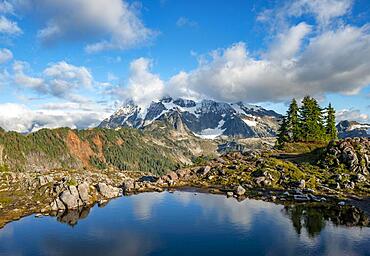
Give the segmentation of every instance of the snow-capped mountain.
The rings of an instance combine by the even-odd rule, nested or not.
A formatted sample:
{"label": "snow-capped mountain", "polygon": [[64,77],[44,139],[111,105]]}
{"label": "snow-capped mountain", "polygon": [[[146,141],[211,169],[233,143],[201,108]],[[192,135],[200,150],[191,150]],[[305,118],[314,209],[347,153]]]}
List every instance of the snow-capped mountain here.
{"label": "snow-capped mountain", "polygon": [[336,126],[336,127],[338,131],[338,136],[339,138],[356,137],[370,137],[370,124],[362,124],[358,122],[354,121],[351,121],[346,120],[339,122]]}
{"label": "snow-capped mountain", "polygon": [[275,135],[281,115],[271,110],[267,110],[259,106],[244,104],[240,102],[231,104],[209,100],[204,100],[199,102],[183,99],[174,99],[167,97],[155,102],[152,102],[148,108],[142,108],[131,102],[122,107],[111,116],[103,121],[99,126],[102,128],[116,128],[124,126],[132,127],[141,129],[147,127],[155,121],[170,121],[174,128],[184,127],[195,135],[204,138],[213,139],[222,135],[228,136],[251,137],[267,137]]}

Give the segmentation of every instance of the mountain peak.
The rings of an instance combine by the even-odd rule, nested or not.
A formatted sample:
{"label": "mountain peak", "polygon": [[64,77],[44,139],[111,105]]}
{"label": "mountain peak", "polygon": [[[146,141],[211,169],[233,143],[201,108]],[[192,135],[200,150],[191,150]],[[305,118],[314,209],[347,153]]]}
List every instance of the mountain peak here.
{"label": "mountain peak", "polygon": [[177,112],[176,124],[173,124],[174,127],[180,125],[185,127],[195,135],[204,138],[215,138],[219,136],[260,137],[274,136],[278,126],[278,122],[281,116],[277,113],[271,110],[267,110],[260,107],[239,102],[230,104],[207,99],[197,102],[192,100],[180,98],[174,99],[171,97],[165,97],[158,101],[154,101],[146,108],[141,108],[132,102],[129,102],[118,110],[110,117],[104,120],[99,127],[110,128],[116,128],[122,126],[127,126],[142,129],[146,127],[155,121],[163,121],[167,119],[175,120],[172,114]]}
{"label": "mountain peak", "polygon": [[363,124],[356,121],[355,121],[344,120],[339,122],[336,126],[338,132],[338,136],[339,138],[356,137],[370,137],[370,124]]}

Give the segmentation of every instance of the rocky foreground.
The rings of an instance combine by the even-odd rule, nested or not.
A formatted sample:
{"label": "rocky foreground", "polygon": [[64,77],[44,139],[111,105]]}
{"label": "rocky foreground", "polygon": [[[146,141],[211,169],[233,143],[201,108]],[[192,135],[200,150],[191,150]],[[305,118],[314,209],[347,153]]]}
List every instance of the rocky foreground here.
{"label": "rocky foreground", "polygon": [[42,172],[0,172],[0,227],[8,222],[33,213],[49,215],[62,215],[69,211],[81,209],[91,206],[97,202],[101,204],[112,198],[135,193],[154,191],[160,192],[166,189],[178,189],[186,187],[193,187],[205,190],[212,193],[222,193],[229,197],[234,197],[241,200],[249,197],[288,205],[294,203],[311,203],[316,205],[333,205],[347,209],[350,213],[350,225],[368,226],[370,213],[364,218],[361,211],[351,205],[363,206],[364,211],[368,211],[370,188],[370,139],[359,139],[355,138],[329,144],[327,148],[319,152],[313,152],[301,154],[289,154],[277,151],[261,152],[252,151],[243,153],[237,152],[229,153],[214,159],[198,158],[192,166],[172,171],[162,176],[154,176],[149,173],[123,172],[109,170],[101,171],[86,170],[76,171],[69,171],[58,170]]}

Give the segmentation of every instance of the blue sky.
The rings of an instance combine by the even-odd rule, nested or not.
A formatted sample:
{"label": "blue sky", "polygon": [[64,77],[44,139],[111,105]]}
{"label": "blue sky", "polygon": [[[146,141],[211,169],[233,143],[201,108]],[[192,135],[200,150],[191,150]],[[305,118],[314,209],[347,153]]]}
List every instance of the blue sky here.
{"label": "blue sky", "polygon": [[260,1],[234,0],[230,1],[160,0],[125,1],[119,0],[0,0],[0,125],[9,130],[26,131],[36,123],[42,127],[69,126],[75,128],[93,127],[110,114],[127,99],[132,99],[143,106],[166,95],[196,99],[210,98],[229,102],[242,101],[261,105],[282,113],[286,111],[286,104],[293,97],[300,98],[308,94],[318,98],[323,107],[330,102],[336,107],[338,120],[347,119],[370,122],[370,2],[365,0],[312,0]]}

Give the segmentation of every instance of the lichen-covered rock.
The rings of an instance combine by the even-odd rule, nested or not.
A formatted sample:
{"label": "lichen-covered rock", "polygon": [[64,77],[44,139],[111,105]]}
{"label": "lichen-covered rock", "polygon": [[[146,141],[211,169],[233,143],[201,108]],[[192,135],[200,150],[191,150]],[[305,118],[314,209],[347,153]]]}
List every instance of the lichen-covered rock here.
{"label": "lichen-covered rock", "polygon": [[66,208],[62,201],[58,198],[57,198],[51,203],[50,207],[52,211],[60,211],[60,210],[64,211]]}
{"label": "lichen-covered rock", "polygon": [[174,181],[178,180],[178,174],[177,176],[176,172],[172,171],[168,173],[167,176],[169,179],[169,180]]}
{"label": "lichen-covered rock", "polygon": [[124,181],[123,185],[122,188],[123,186],[123,191],[126,192],[126,193],[131,192],[135,189],[135,184],[134,180],[130,179],[127,179],[129,180]]}
{"label": "lichen-covered rock", "polygon": [[324,156],[323,165],[330,167],[338,167],[343,164],[347,168],[351,171],[368,175],[370,168],[370,138],[346,138],[348,139],[337,141],[330,142],[327,148],[326,153]]}
{"label": "lichen-covered rock", "polygon": [[120,189],[106,184],[104,183],[98,183],[97,188],[99,193],[104,197],[108,199],[120,196]]}
{"label": "lichen-covered rock", "polygon": [[67,209],[77,209],[81,204],[80,205],[80,200],[77,191],[77,196],[76,193],[77,189],[76,188],[76,192],[73,188],[72,191],[70,189],[66,189],[68,190],[63,191],[60,196],[60,200],[63,202]]}
{"label": "lichen-covered rock", "polygon": [[80,198],[84,204],[88,204],[89,202],[89,184],[85,182],[77,186],[78,193]]}
{"label": "lichen-covered rock", "polygon": [[205,167],[198,170],[197,173],[199,175],[203,176],[208,174],[211,169],[211,167],[209,166],[205,166]]}

